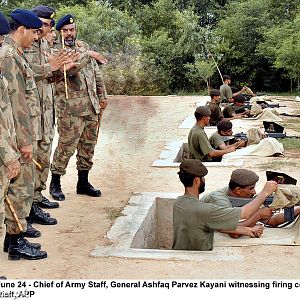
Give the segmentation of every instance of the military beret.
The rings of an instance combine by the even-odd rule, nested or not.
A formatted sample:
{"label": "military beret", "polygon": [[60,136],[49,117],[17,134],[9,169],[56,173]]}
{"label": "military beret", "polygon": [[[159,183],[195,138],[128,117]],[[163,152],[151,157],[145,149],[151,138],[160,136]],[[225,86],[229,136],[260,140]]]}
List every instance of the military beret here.
{"label": "military beret", "polygon": [[0,35],[4,35],[8,33],[10,28],[9,24],[7,20],[1,12],[0,13]]}
{"label": "military beret", "polygon": [[202,116],[209,116],[211,115],[211,111],[209,107],[205,106],[199,106],[198,108],[197,106],[195,113],[197,113]]}
{"label": "military beret", "polygon": [[206,175],[207,175],[208,171],[206,167],[204,166],[200,160],[192,159],[184,159],[180,165],[180,171],[198,177],[202,177]]}
{"label": "military beret", "polygon": [[232,129],[233,126],[231,122],[229,121],[220,121],[217,125],[217,129],[219,132],[222,131],[226,131]]}
{"label": "military beret", "polygon": [[259,177],[257,174],[250,170],[244,169],[237,169],[232,172],[231,178],[230,180],[240,186],[250,186],[256,184],[256,183],[259,179]]}
{"label": "military beret", "polygon": [[30,10],[35,13],[38,17],[46,19],[53,19],[55,14],[55,10],[53,8],[43,5],[39,5],[35,7]]}
{"label": "military beret", "polygon": [[37,29],[43,26],[42,22],[37,15],[33,12],[28,10],[22,9],[17,9],[12,12],[11,13],[10,15],[13,20],[23,26],[29,29]]}
{"label": "military beret", "polygon": [[56,26],[56,30],[60,31],[61,30],[63,26],[70,24],[73,24],[74,22],[74,16],[70,14],[68,14],[59,19]]}
{"label": "military beret", "polygon": [[220,91],[216,89],[212,89],[210,92],[210,96],[212,97],[213,96],[220,96]]}

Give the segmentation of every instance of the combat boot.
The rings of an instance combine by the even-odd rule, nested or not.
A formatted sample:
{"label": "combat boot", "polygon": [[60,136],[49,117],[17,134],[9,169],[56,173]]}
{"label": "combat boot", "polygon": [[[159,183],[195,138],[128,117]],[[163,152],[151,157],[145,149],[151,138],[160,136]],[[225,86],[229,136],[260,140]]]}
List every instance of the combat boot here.
{"label": "combat boot", "polygon": [[27,230],[24,232],[23,233],[24,237],[37,238],[41,236],[41,232],[33,227],[31,223],[27,222]]}
{"label": "combat boot", "polygon": [[53,225],[57,224],[57,220],[55,218],[51,218],[49,213],[44,212],[42,209],[37,206],[36,202],[33,202],[29,216],[27,217],[27,221],[30,223],[36,223],[44,225]]}
{"label": "combat boot", "polygon": [[60,201],[61,201],[65,200],[65,196],[61,189],[60,179],[61,175],[52,173],[52,178],[50,183],[49,192],[54,199]]}
{"label": "combat boot", "polygon": [[77,193],[78,194],[83,194],[94,197],[100,197],[101,195],[101,191],[98,189],[96,189],[89,183],[88,178],[89,171],[87,170],[83,170],[85,171],[78,171]]}
{"label": "combat boot", "polygon": [[47,257],[47,252],[28,246],[28,245],[25,240],[21,236],[21,234],[17,234],[15,235],[11,235],[10,238],[11,243],[10,244],[8,251],[8,259],[11,260],[19,260],[22,258],[26,259],[33,260],[43,259]]}
{"label": "combat boot", "polygon": [[[6,252],[8,252],[9,247],[11,243],[11,235],[8,233],[6,233],[4,241],[3,251]],[[23,234],[20,234],[20,239],[23,239],[25,243],[26,243],[28,247],[31,247],[39,250],[40,248],[41,250],[41,245],[38,243],[32,243],[30,242],[26,239],[25,239]]]}
{"label": "combat boot", "polygon": [[43,196],[42,195],[42,200],[36,202],[39,207],[42,208],[50,209],[57,208],[59,207],[59,203],[57,202],[51,201],[45,197]]}

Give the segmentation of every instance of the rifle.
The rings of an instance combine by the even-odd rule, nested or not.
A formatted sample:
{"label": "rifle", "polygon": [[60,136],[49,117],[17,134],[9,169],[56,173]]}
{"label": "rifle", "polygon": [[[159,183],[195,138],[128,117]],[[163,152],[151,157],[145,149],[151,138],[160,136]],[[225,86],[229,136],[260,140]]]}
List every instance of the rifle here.
{"label": "rifle", "polygon": [[236,135],[230,136],[222,136],[223,141],[229,145],[231,145],[241,140],[246,141],[247,143],[248,139],[246,133],[241,132],[239,133],[234,134]]}
{"label": "rifle", "polygon": [[284,126],[281,125],[275,122],[263,121],[264,129],[265,129],[265,133],[268,137],[279,138],[300,138],[300,136],[287,136],[284,130]]}

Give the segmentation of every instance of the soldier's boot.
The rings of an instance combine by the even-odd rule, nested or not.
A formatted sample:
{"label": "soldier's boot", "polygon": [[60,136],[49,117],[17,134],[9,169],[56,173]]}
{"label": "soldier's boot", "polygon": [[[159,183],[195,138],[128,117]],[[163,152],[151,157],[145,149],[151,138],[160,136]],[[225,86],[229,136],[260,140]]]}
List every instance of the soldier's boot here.
{"label": "soldier's boot", "polygon": [[10,245],[8,251],[8,259],[11,260],[19,260],[22,258],[26,259],[33,260],[43,259],[47,257],[47,252],[31,247],[26,242],[21,236],[21,234],[12,234],[10,237]]}
{"label": "soldier's boot", "polygon": [[61,189],[60,179],[61,175],[52,173],[52,178],[50,183],[49,192],[54,199],[60,201],[61,201],[65,200],[65,196]]}
{"label": "soldier's boot", "polygon": [[33,202],[29,216],[27,217],[27,221],[30,223],[36,223],[44,225],[55,225],[57,224],[57,220],[54,218],[50,217],[50,214],[45,212],[40,208],[37,206],[36,202]]}
{"label": "soldier's boot", "polygon": [[23,233],[24,237],[37,238],[41,236],[41,232],[33,227],[31,223],[27,222],[27,230]]}
{"label": "soldier's boot", "polygon": [[[3,251],[5,252],[9,252],[8,251],[11,241],[11,235],[8,233],[6,233],[4,241]],[[27,245],[28,246],[39,250],[40,248],[41,250],[41,245],[38,243],[32,243],[30,242],[26,239],[25,238],[23,234],[20,234],[20,239],[23,239],[24,241]]]}
{"label": "soldier's boot", "polygon": [[98,189],[96,189],[89,183],[88,178],[89,171],[87,170],[83,170],[85,171],[78,171],[77,193],[78,194],[83,194],[94,197],[100,197],[101,195],[101,191]]}
{"label": "soldier's boot", "polygon": [[57,202],[51,201],[45,197],[43,196],[42,195],[42,200],[38,202],[37,201],[37,205],[41,208],[43,208],[50,209],[57,208],[59,207],[59,203]]}

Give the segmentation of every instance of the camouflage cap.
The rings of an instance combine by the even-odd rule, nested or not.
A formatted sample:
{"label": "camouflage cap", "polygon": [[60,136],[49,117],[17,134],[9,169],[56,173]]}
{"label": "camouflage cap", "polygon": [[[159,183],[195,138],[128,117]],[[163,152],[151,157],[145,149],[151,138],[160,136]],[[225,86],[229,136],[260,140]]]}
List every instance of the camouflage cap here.
{"label": "camouflage cap", "polygon": [[210,95],[211,97],[216,96],[220,96],[220,91],[216,89],[212,89],[210,92]]}
{"label": "camouflage cap", "polygon": [[202,177],[206,175],[207,175],[208,171],[206,167],[204,166],[200,160],[192,159],[184,159],[180,165],[180,171],[198,177]]}
{"label": "camouflage cap", "polygon": [[205,106],[199,106],[198,108],[197,106],[195,113],[197,113],[202,116],[209,116],[211,115],[211,111],[209,107]]}
{"label": "camouflage cap", "polygon": [[232,172],[231,178],[230,180],[241,186],[250,186],[256,184],[256,183],[259,179],[259,177],[257,174],[250,170],[244,169],[237,169]]}

